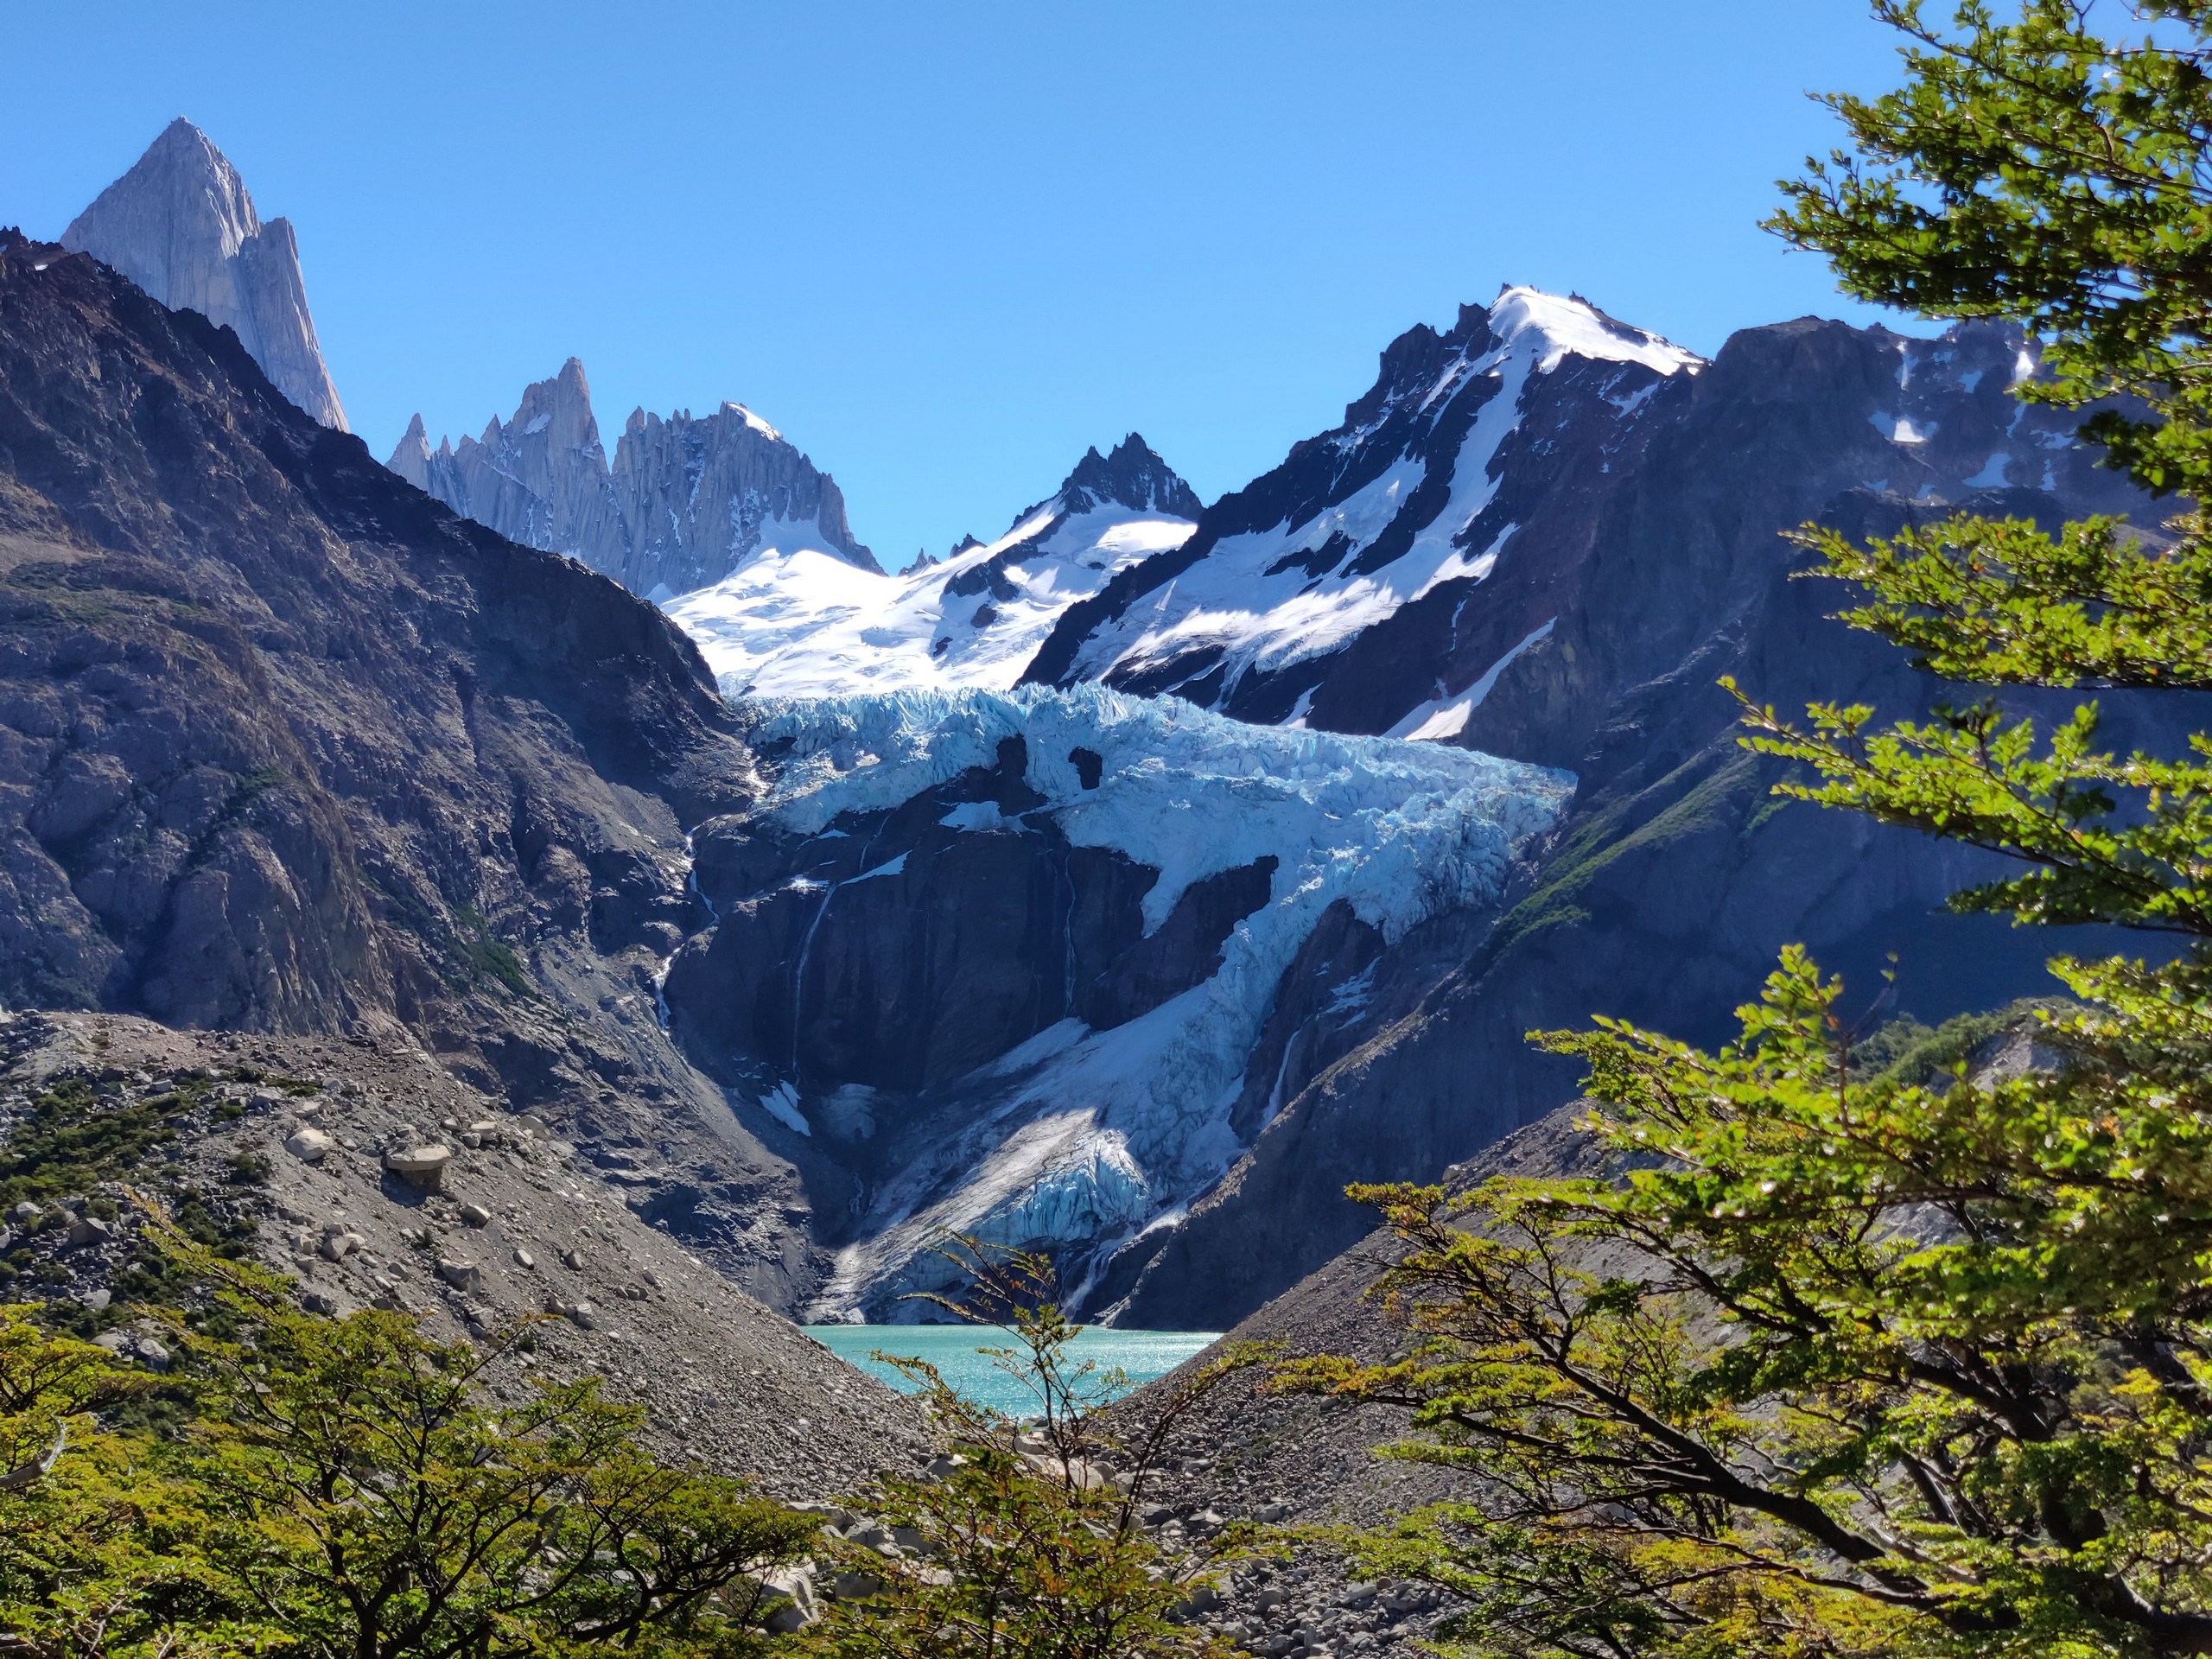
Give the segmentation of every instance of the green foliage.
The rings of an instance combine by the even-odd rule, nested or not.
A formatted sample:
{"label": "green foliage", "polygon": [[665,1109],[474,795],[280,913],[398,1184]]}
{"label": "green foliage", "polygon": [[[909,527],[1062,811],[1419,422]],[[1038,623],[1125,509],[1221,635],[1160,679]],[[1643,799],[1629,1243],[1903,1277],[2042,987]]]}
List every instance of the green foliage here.
{"label": "green foliage", "polygon": [[183,1108],[175,1096],[144,1101],[101,1101],[90,1082],[73,1078],[41,1091],[0,1142],[0,1209],[27,1199],[41,1202],[86,1192],[101,1182],[134,1173],[154,1147],[174,1138],[175,1131],[163,1121]]}
{"label": "green foliage", "polygon": [[[2177,957],[2051,963],[2074,1001],[1858,1043],[1837,1012],[1841,988],[1793,950],[1717,1055],[1614,1022],[1538,1039],[1589,1067],[1587,1128],[1611,1156],[1615,1179],[1494,1180],[1460,1196],[1413,1187],[1367,1189],[1405,1246],[1383,1292],[1421,1341],[1402,1363],[1304,1361],[1287,1383],[1411,1409],[1416,1433],[1395,1454],[1454,1471],[1458,1496],[1358,1546],[1372,1569],[1432,1580],[1463,1597],[1456,1649],[1482,1656],[2122,1656],[2212,1652],[2212,737],[2168,753],[2107,752],[2094,702],[2048,730],[2004,711],[1993,689],[1978,702],[1886,724],[1868,707],[1815,704],[1802,728],[1746,701],[1746,747],[1796,767],[1776,792],[2004,853],[2021,868],[1952,901],[2024,924],[2111,923],[2178,939]],[[1777,229],[1830,257],[1850,291],[1938,316],[2012,318],[2036,335],[2044,371],[2018,395],[2065,408],[2106,401],[2082,429],[2141,486],[2190,504],[2161,526],[1956,518],[1861,546],[1809,527],[1798,537],[1856,596],[1842,620],[1896,643],[1936,675],[1976,685],[2206,690],[2212,675],[2212,6],[2189,0],[2113,5],[2023,0],[2008,21],[1975,3],[1931,25],[1916,0],[1876,0],[1875,11],[1906,35],[1905,85],[1882,99],[1831,99],[1854,144],[1791,185]],[[2011,1078],[1967,1076],[1961,1061],[1980,1034],[2026,1020],[2056,1069]]]}
{"label": "green foliage", "polygon": [[101,1427],[91,1412],[128,1421],[128,1397],[149,1387],[99,1349],[41,1331],[28,1309],[0,1309],[0,1451],[18,1477],[0,1476],[0,1628],[10,1649],[60,1659],[285,1650],[338,1659],[475,1659],[604,1651],[735,1659],[771,1642],[757,1626],[765,1573],[804,1553],[816,1524],[728,1479],[659,1465],[638,1446],[639,1410],[600,1398],[595,1382],[543,1385],[522,1406],[496,1404],[481,1387],[499,1350],[429,1342],[404,1315],[370,1311],[333,1321],[292,1308],[282,1281],[231,1262],[172,1230],[162,1241],[171,1258],[229,1310],[224,1338],[171,1313],[166,1320],[197,1408],[187,1432],[168,1437]]}
{"label": "green foliage", "polygon": [[1181,1382],[1128,1441],[1109,1433],[1098,1412],[1126,1387],[1126,1378],[1071,1358],[1067,1347],[1077,1329],[1052,1301],[1052,1268],[1044,1258],[962,1242],[950,1249],[972,1281],[965,1296],[929,1299],[967,1322],[1005,1328],[1011,1340],[994,1361],[1029,1390],[1039,1409],[1027,1428],[957,1395],[926,1362],[884,1355],[921,1384],[946,1446],[933,1478],[886,1478],[854,1505],[915,1541],[912,1551],[891,1558],[848,1544],[837,1554],[849,1586],[873,1580],[874,1595],[834,1601],[809,1638],[817,1653],[849,1659],[1229,1659],[1226,1645],[1174,1614],[1235,1541],[1221,1541],[1208,1560],[1168,1559],[1149,1541],[1137,1517],[1164,1456],[1193,1406],[1255,1357],[1242,1351],[1219,1357]]}
{"label": "green foliage", "polygon": [[[2076,1654],[2177,1651],[2210,1638],[2212,1510],[2202,1457],[2212,1424],[2212,1113],[2175,1114],[2171,1073],[2118,1067],[1977,1084],[1939,1073],[1925,1085],[1858,1070],[1836,1007],[1842,989],[1794,950],[1743,1018],[1742,1039],[1713,1056],[1613,1021],[1543,1040],[1591,1067],[1589,1128],[1630,1172],[1623,1179],[1494,1180],[1455,1200],[1432,1188],[1362,1189],[1409,1246],[1386,1291],[1426,1344],[1396,1366],[1322,1359],[1292,1369],[1296,1384],[1412,1408],[1427,1437],[1397,1452],[1478,1476],[1482,1497],[1436,1510],[1369,1548],[1374,1568],[1431,1578],[1469,1599],[1459,1631],[1471,1652]],[[2131,1037],[2134,1010],[2112,1003],[2038,1020],[2041,1034],[2085,1056]]]}
{"label": "green foliage", "polygon": [[1999,1010],[1959,1014],[1932,1028],[1908,1014],[1889,1021],[1850,1046],[1849,1060],[1854,1074],[1872,1080],[1910,1084],[1926,1084],[1939,1072],[1952,1072],[1965,1063],[1974,1049],[1999,1033],[2026,1027],[2039,1012],[2062,1012],[2064,1005],[2053,999],[2021,999]]}
{"label": "green foliage", "polygon": [[164,1466],[160,1446],[148,1437],[103,1428],[101,1417],[120,1415],[148,1388],[144,1376],[125,1371],[105,1350],[45,1330],[35,1305],[0,1307],[0,1628],[8,1650],[41,1659],[247,1654],[283,1646],[281,1633],[238,1619],[192,1547],[199,1526],[189,1492]]}
{"label": "green foliage", "polygon": [[518,996],[531,996],[534,989],[520,957],[508,946],[492,934],[487,921],[471,907],[461,906],[453,913],[460,927],[455,938],[463,959],[474,978],[495,980]]}

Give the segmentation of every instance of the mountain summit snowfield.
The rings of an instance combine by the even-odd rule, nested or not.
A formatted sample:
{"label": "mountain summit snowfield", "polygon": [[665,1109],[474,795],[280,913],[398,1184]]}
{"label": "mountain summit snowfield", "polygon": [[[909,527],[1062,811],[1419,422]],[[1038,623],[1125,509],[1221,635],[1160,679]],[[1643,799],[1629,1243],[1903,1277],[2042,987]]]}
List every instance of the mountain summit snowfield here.
{"label": "mountain summit snowfield", "polygon": [[719,583],[668,602],[667,613],[696,640],[727,693],[739,696],[840,696],[906,688],[1009,690],[1020,678],[1038,646],[1068,606],[1098,593],[1116,574],[1190,537],[1202,507],[1194,492],[1135,433],[1104,457],[1091,448],[1053,496],[1019,513],[1007,533],[990,543],[969,543],[940,563],[919,563],[896,577],[864,570],[811,549],[763,550]]}
{"label": "mountain summit snowfield", "polygon": [[1486,308],[1465,307],[1449,334],[1416,327],[1384,352],[1381,378],[1335,430],[1297,445],[1281,467],[1213,505],[1187,543],[1125,572],[1090,601],[1069,607],[1026,675],[1057,685],[1095,679],[1135,691],[1168,691],[1251,720],[1378,730],[1397,728],[1423,700],[1463,696],[1473,683],[1426,685],[1380,720],[1332,718],[1326,683],[1358,639],[1406,613],[1445,607],[1454,641],[1465,601],[1490,575],[1544,491],[1580,463],[1600,469],[1664,383],[1696,373],[1703,361],[1655,335],[1616,321],[1585,301],[1515,286]]}

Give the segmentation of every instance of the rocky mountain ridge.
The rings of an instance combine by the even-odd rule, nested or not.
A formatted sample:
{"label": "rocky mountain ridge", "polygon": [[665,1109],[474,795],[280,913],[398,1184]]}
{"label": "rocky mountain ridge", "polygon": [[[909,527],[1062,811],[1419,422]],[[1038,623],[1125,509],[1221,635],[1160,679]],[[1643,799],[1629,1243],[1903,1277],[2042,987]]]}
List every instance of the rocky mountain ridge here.
{"label": "rocky mountain ridge", "polygon": [[741,404],[727,402],[704,418],[681,410],[664,418],[639,409],[626,422],[611,465],[603,448],[582,364],[570,357],[554,378],[528,386],[511,421],[493,417],[480,437],[431,446],[418,413],[386,463],[394,472],[458,512],[523,544],[571,556],[643,595],[664,601],[714,584],[756,558],[812,554],[880,575],[873,554],[853,537],[836,483],[766,423]]}
{"label": "rocky mountain ridge", "polygon": [[[1496,917],[1441,917],[1379,963],[1362,1025],[1284,1065],[1284,1105],[1243,1159],[1151,1253],[1134,1246],[1099,1290],[1128,1323],[1212,1328],[1241,1317],[1357,1239],[1364,1217],[1341,1194],[1346,1181],[1429,1178],[1573,1096],[1574,1067],[1530,1048],[1522,1034],[1611,1014],[1694,1042],[1719,1041],[1785,943],[1801,941],[1872,1002],[1894,952],[1896,1004],[1930,1021],[2052,988],[2041,961],[2051,950],[2118,948],[2102,933],[2063,942],[1944,911],[1944,897],[1987,874],[1994,861],[1907,832],[1770,797],[1778,770],[1739,748],[1735,702],[1715,683],[1732,673],[1751,696],[1789,710],[1818,696],[1916,714],[1956,692],[1911,671],[1903,654],[1830,620],[1837,594],[1793,576],[1806,559],[1782,533],[1810,520],[1867,537],[1965,507],[2046,522],[2117,512],[2157,537],[2162,514],[2073,439],[2073,417],[2009,395],[2034,362],[2013,330],[1965,324],[1929,340],[1809,319],[1738,332],[1709,365],[1655,385],[1627,443],[1591,447],[1535,501],[1488,576],[1451,601],[1456,621],[1405,607],[1347,645],[1324,679],[1400,685],[1361,718],[1380,725],[1441,661],[1478,676],[1447,741],[1573,772],[1576,793],[1555,830],[1529,849]],[[2101,699],[2113,743],[2177,741],[2182,710],[2118,695]],[[2021,695],[2007,703],[2046,716],[2071,699]],[[1452,658],[1447,641],[1480,637],[1480,650]],[[1313,716],[1351,708],[1316,695]]]}
{"label": "rocky mountain ridge", "polygon": [[734,696],[822,698],[914,689],[1008,690],[1067,607],[1096,594],[1123,570],[1186,539],[1203,508],[1193,491],[1137,434],[1131,433],[1106,456],[1091,448],[1053,494],[1018,513],[1006,534],[988,543],[969,537],[942,561],[920,560],[896,577],[844,568],[807,549],[761,553],[718,583],[670,601],[667,613],[697,641],[727,694]]}
{"label": "rocky mountain ridge", "polygon": [[261,219],[236,168],[199,129],[181,116],[161,133],[137,162],[63,230],[60,243],[118,270],[156,299],[175,308],[194,310],[236,333],[244,346],[283,393],[321,423],[341,431],[347,429],[343,410],[322,356],[308,304],[295,232],[287,219]]}
{"label": "rocky mountain ridge", "polygon": [[688,877],[687,830],[756,798],[754,760],[691,645],[654,610],[605,578],[461,520],[377,464],[357,439],[315,424],[274,388],[230,331],[161,306],[105,266],[11,232],[0,234],[0,606],[10,649],[0,666],[0,1004],[137,1013],[174,1027],[407,1035],[470,1085],[529,1106],[587,1150],[639,1213],[665,1220],[766,1300],[791,1306],[824,1272],[799,1174],[737,1122],[721,1091],[671,1047],[656,1014],[655,972],[700,914]]}
{"label": "rocky mountain ridge", "polygon": [[[1071,1074],[1052,1097],[1082,1103],[1054,1140],[988,1090],[868,1073],[866,1046],[810,1061],[807,1007],[900,1039],[899,1052],[1020,1053],[1050,1015],[997,1035],[990,998],[939,996],[899,973],[853,974],[838,961],[905,962],[956,915],[1026,887],[1012,869],[970,887],[883,826],[943,817],[951,802],[878,724],[879,679],[906,686],[918,627],[823,629],[765,575],[676,607],[738,695],[787,692],[755,729],[772,768],[815,763],[777,733],[807,729],[888,817],[843,826],[866,845],[792,842],[769,820],[747,823],[743,886],[717,893],[717,943],[688,944],[670,975],[676,1027],[702,1065],[816,1131],[862,1090],[861,1122],[897,1131],[851,1151],[859,1230],[836,1225],[838,1308],[874,1306],[916,1224],[970,1224],[1064,1253],[1087,1313],[1137,1325],[1217,1328],[1330,1257],[1359,1224],[1340,1190],[1348,1179],[1424,1178],[1570,1097],[1572,1069],[1528,1049],[1522,1032],[1613,1012],[1694,1038],[1709,1036],[1793,938],[1871,985],[1891,950],[1904,958],[1897,995],[1929,1019],[2044,988],[2037,942],[1939,912],[1977,865],[1956,849],[1766,799],[1773,773],[1739,753],[1721,673],[1784,705],[1835,691],[1918,710],[1942,694],[1884,648],[1827,622],[1782,532],[1810,518],[1870,534],[1965,503],[2044,518],[2152,511],[2074,441],[2070,419],[2010,395],[2034,358],[2010,330],[1965,326],[1932,341],[1809,321],[1745,331],[1707,364],[1576,302],[1512,289],[1442,334],[1416,328],[1385,352],[1381,378],[1337,431],[1297,446],[1283,467],[1205,511],[1187,539],[1120,566],[1059,611],[1024,677],[1192,699],[1250,723],[1379,732],[1565,769],[1576,781],[1562,820],[1525,843],[1497,902],[1439,906],[1384,940],[1349,916],[1323,922],[1259,998],[1266,1019],[1215,1025],[1235,1077],[1217,1144],[1239,1150],[1198,1193],[1110,1137],[1112,1091]],[[1017,833],[1060,808],[1039,779],[1091,737],[1030,742],[991,827]],[[1006,548],[976,546],[901,580],[929,594],[1009,562]],[[992,960],[1048,984],[1052,953],[1007,941]],[[1072,993],[1051,1004],[1089,1046],[1107,1037]],[[1010,703],[1004,729],[1025,734],[1053,704]],[[900,720],[940,717],[899,690]],[[1203,810],[1180,832],[1193,845],[1213,832]]]}

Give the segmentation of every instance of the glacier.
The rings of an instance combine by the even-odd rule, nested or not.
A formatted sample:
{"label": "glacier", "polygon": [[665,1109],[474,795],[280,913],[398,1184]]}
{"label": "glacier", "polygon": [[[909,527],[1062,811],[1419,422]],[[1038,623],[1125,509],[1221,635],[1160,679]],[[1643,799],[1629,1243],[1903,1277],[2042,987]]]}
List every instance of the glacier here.
{"label": "glacier", "polygon": [[1107,456],[1090,450],[1054,495],[1016,515],[1009,530],[995,542],[967,543],[940,562],[924,561],[895,576],[855,567],[823,554],[818,542],[769,545],[713,585],[663,602],[666,613],[696,641],[718,680],[740,696],[831,697],[911,687],[1003,690],[1016,683],[1039,645],[1069,606],[1096,594],[1124,568],[1182,544],[1193,533],[1200,507],[1195,495],[1135,433]]}
{"label": "glacier", "polygon": [[[1517,848],[1555,822],[1574,784],[1572,775],[1440,744],[1246,725],[1171,698],[1145,698],[1087,684],[1066,691],[912,689],[877,695],[738,701],[753,744],[782,758],[760,816],[797,836],[830,831],[842,816],[887,810],[995,757],[1007,737],[1025,740],[1027,785],[1046,801],[1024,817],[1048,816],[1072,844],[1114,849],[1161,874],[1143,900],[1144,926],[1156,930],[1190,884],[1270,855],[1279,861],[1267,903],[1234,928],[1213,976],[1123,1025],[1098,1032],[1066,1020],[955,1084],[960,1128],[882,1182],[810,1316],[838,1319],[865,1305],[874,1317],[899,1317],[898,1293],[934,1282],[933,1245],[950,1231],[1057,1253],[1072,1282],[1094,1271],[1117,1243],[1176,1212],[1220,1178],[1245,1150],[1229,1115],[1284,973],[1325,910],[1340,900],[1390,941],[1442,912],[1495,904]],[[947,814],[947,827],[983,835],[1000,828],[996,811]],[[1099,757],[1088,789],[1073,752]]]}

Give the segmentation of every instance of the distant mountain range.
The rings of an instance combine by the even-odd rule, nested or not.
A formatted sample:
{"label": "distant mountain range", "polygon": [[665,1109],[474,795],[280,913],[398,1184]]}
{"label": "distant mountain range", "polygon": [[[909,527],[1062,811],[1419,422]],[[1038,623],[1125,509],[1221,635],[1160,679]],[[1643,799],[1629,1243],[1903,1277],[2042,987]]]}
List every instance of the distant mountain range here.
{"label": "distant mountain range", "polygon": [[626,423],[610,467],[601,443],[582,364],[571,357],[554,378],[528,386],[511,421],[491,420],[480,438],[430,446],[418,414],[388,461],[392,469],[451,507],[522,543],[575,556],[642,595],[663,601],[710,585],[758,558],[814,555],[880,575],[874,555],[853,537],[836,483],[759,416],[733,402],[698,419],[685,410],[664,417],[634,410]]}
{"label": "distant mountain range", "polygon": [[[10,244],[0,327],[0,531],[37,541],[0,585],[37,653],[13,670],[0,806],[0,1000],[119,1007],[187,1024],[409,1029],[454,1064],[561,1116],[642,1216],[667,1226],[785,1310],[894,1317],[946,1227],[1052,1251],[1089,1316],[1198,1328],[1230,1324],[1361,1236],[1346,1180],[1430,1177],[1571,1097],[1577,1077],[1522,1035],[1607,1012],[1704,1040],[1794,939],[1872,990],[1897,951],[1897,1006],[1930,1019],[2043,987],[2042,941],[1939,910],[1979,865],[1957,849],[1770,798],[1774,769],[1740,750],[1721,674],[1785,707],[1825,694],[1902,712],[1943,695],[1892,652],[1837,626],[1782,532],[1811,520],[1869,535],[1971,505],[2036,518],[2158,512],[2074,441],[2074,418],[2011,395],[2037,362],[2017,332],[1970,324],[1929,340],[1808,319],[1739,332],[1708,362],[1579,300],[1517,288],[1395,340],[1340,423],[1209,506],[1136,435],[1082,461],[1001,537],[887,575],[851,533],[836,483],[750,410],[630,417],[610,462],[575,359],[477,438],[433,445],[418,419],[385,468],[337,426],[290,244],[196,130],[175,127],[71,229],[122,277],[44,244]],[[121,368],[113,385],[72,374],[90,332]],[[2116,742],[2144,711],[2106,698]]]}

